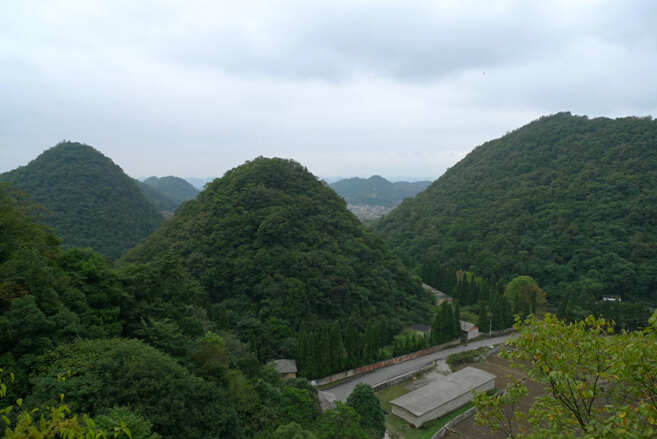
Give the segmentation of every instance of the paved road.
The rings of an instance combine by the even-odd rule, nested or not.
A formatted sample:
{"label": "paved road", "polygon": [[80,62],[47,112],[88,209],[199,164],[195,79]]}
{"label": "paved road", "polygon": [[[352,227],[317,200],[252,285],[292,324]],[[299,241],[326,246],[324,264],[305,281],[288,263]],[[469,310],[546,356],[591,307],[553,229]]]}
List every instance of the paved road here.
{"label": "paved road", "polygon": [[346,402],[348,396],[357,384],[363,382],[371,385],[375,385],[431,364],[435,360],[442,360],[452,354],[466,350],[470,350],[489,345],[502,343],[511,335],[506,335],[473,342],[469,342],[466,347],[463,343],[459,345],[431,354],[401,363],[388,366],[357,376],[351,380],[323,390],[334,394],[338,400]]}

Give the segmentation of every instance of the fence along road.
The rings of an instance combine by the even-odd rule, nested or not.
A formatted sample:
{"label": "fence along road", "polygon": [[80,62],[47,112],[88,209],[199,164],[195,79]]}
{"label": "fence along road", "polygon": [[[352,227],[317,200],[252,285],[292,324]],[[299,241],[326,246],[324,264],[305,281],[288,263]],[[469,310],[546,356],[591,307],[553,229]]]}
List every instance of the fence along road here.
{"label": "fence along road", "polygon": [[502,336],[471,342],[465,343],[414,359],[408,361],[387,366],[359,375],[347,381],[322,390],[334,394],[337,400],[346,402],[347,398],[357,384],[362,382],[373,386],[429,365],[436,360],[443,360],[452,354],[464,351],[476,349],[480,347],[485,346],[502,343],[509,338],[512,334],[507,334]]}

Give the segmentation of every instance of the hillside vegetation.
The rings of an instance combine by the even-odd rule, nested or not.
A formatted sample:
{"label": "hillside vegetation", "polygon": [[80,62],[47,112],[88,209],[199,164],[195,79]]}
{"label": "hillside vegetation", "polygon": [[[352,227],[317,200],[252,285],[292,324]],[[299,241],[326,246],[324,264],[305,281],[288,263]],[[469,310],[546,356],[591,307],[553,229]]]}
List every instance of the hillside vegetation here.
{"label": "hillside vegetation", "polygon": [[52,227],[57,235],[63,239],[63,247],[89,247],[115,260],[152,232],[163,222],[163,218],[144,196],[135,183],[118,165],[90,146],[78,143],[63,142],[45,151],[27,165],[0,175],[0,181],[13,183],[14,187],[26,191],[33,200],[44,205],[52,214],[42,219],[44,223]]}
{"label": "hillside vegetation", "polygon": [[486,277],[493,275],[508,280],[517,276],[530,275],[547,293],[554,305],[564,297],[581,295],[598,301],[602,295],[620,295],[624,299],[656,301],[657,297],[657,185],[657,122],[650,118],[592,119],[561,113],[539,119],[501,138],[479,146],[414,199],[408,199],[373,227],[403,258],[409,267],[427,261],[474,272]]}
{"label": "hillside vegetation", "polygon": [[172,212],[176,209],[179,204],[154,187],[150,185],[135,179],[133,179],[139,188],[150,203],[160,212]]}
{"label": "hillside vegetation", "polygon": [[120,437],[147,438],[277,438],[302,437],[324,439],[335,438],[338,430],[350,437],[380,439],[380,435],[367,435],[368,420],[357,415],[365,408],[360,404],[340,406],[321,415],[316,390],[306,380],[294,379],[283,382],[279,372],[258,362],[255,343],[245,344],[210,320],[206,313],[207,298],[201,286],[184,271],[172,254],[160,254],[153,263],[123,265],[119,270],[112,268],[102,256],[90,250],[75,248],[63,250],[49,228],[36,223],[41,207],[6,184],[0,184],[0,384],[0,410],[3,414],[3,437],[26,437],[28,429],[30,437],[96,437],[91,430],[102,429],[111,432],[120,425]]}
{"label": "hillside vegetation", "polygon": [[398,182],[392,183],[384,178],[376,175],[366,179],[356,177],[338,181],[329,185],[334,190],[350,204],[377,205],[385,207],[394,207],[400,203],[404,198],[413,197],[418,193],[426,188],[432,182],[424,181],[411,183],[407,182]]}
{"label": "hillside vegetation", "polygon": [[156,189],[176,203],[176,207],[185,201],[193,199],[198,195],[199,190],[183,179],[178,177],[170,176],[160,178],[153,176],[142,182]]}
{"label": "hillside vegetation", "polygon": [[418,279],[413,279],[398,259],[391,254],[380,238],[367,231],[353,215],[346,210],[346,203],[297,162],[280,159],[268,159],[260,157],[228,172],[221,178],[209,183],[196,199],[187,203],[154,234],[124,256],[120,262],[150,262],[163,252],[172,252],[180,258],[182,264],[204,287],[213,303],[222,303],[227,307],[231,322],[243,328],[273,319],[279,321],[296,330],[302,322],[356,318],[363,329],[368,318],[384,315],[390,319],[390,327],[399,330],[402,323],[427,320],[430,299],[421,287]]}

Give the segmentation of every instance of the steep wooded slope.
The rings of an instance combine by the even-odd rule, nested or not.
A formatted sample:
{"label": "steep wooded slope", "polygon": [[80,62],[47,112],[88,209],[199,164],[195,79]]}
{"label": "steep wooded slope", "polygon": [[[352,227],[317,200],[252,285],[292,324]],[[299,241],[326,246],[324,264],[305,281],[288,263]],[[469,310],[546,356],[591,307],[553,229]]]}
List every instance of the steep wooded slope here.
{"label": "steep wooded slope", "polygon": [[354,204],[377,205],[387,207],[393,207],[400,203],[404,198],[412,197],[427,187],[432,182],[424,181],[412,183],[406,182],[397,182],[393,183],[380,176],[376,175],[366,179],[356,177],[338,181],[329,185],[334,190],[350,204]]}
{"label": "steep wooded slope", "polygon": [[154,187],[150,185],[135,179],[133,179],[139,188],[150,203],[160,212],[164,211],[173,212],[177,207],[181,203],[178,203],[173,200]]}
{"label": "steep wooded slope", "polygon": [[63,142],[45,151],[27,165],[0,175],[0,181],[12,182],[14,186],[27,192],[33,200],[42,204],[53,213],[43,220],[48,225],[52,226],[59,237],[63,239],[63,247],[90,247],[114,260],[151,233],[163,222],[163,218],[147,200],[135,183],[119,166],[90,146],[78,143]]}
{"label": "steep wooded slope", "polygon": [[153,176],[144,180],[144,183],[156,189],[166,196],[174,201],[178,205],[185,201],[193,199],[198,195],[199,190],[183,179],[178,177],[171,176],[158,178]]}
{"label": "steep wooded slope", "polygon": [[486,276],[493,275],[504,278],[530,274],[549,294],[553,303],[562,294],[575,294],[599,298],[603,294],[621,295],[625,298],[656,300],[657,285],[657,185],[657,122],[650,118],[592,119],[562,113],[539,119],[501,138],[481,145],[411,201],[407,200],[373,227],[411,266],[426,259]]}
{"label": "steep wooded slope", "polygon": [[187,203],[154,234],[129,252],[121,262],[149,262],[162,252],[170,251],[180,256],[182,264],[202,283],[213,302],[226,304],[233,321],[255,318],[265,322],[270,317],[282,319],[296,328],[303,321],[345,319],[351,315],[360,319],[381,315],[389,315],[392,323],[427,318],[429,297],[378,237],[367,231],[353,215],[346,210],[346,203],[297,162],[280,159],[268,159],[260,157],[228,172],[221,178],[209,183],[196,199]]}

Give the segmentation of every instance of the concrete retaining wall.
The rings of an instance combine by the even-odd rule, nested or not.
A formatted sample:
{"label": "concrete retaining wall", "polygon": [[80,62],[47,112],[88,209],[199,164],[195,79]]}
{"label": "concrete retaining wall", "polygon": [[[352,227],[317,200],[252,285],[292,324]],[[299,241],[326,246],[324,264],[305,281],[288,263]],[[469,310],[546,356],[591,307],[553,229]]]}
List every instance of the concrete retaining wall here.
{"label": "concrete retaining wall", "polygon": [[403,362],[437,352],[446,348],[460,344],[462,340],[458,339],[453,341],[438,345],[432,347],[424,350],[418,351],[391,359],[364,366],[359,368],[353,369],[335,374],[313,381],[313,384],[318,385],[323,385],[349,378],[386,366]]}

